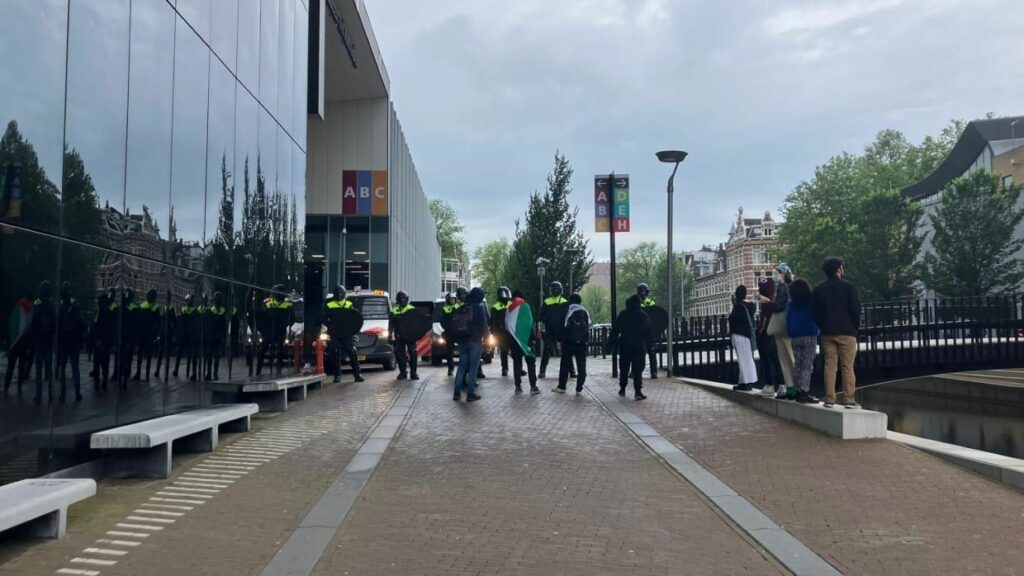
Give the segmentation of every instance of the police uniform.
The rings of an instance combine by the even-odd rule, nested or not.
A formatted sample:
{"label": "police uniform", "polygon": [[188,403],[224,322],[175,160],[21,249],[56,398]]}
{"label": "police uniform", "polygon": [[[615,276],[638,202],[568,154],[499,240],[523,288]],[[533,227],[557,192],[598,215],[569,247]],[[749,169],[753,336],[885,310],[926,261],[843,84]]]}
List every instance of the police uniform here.
{"label": "police uniform", "polygon": [[[283,368],[285,354],[283,349],[288,330],[294,320],[293,302],[286,300],[280,300],[270,297],[264,300],[263,308],[267,330],[263,334],[263,340],[257,364],[256,374],[261,375],[264,358],[269,355],[277,358],[277,373],[280,374]],[[271,367],[273,372],[273,361],[271,361]]]}
{"label": "police uniform", "polygon": [[58,320],[59,329],[57,355],[58,363],[57,372],[61,386],[60,401],[64,403],[66,396],[66,367],[70,364],[76,401],[82,400],[79,361],[84,329],[80,305],[76,299],[70,296],[61,299]]}
{"label": "police uniform", "polygon": [[508,376],[508,370],[509,344],[504,322],[505,314],[508,307],[508,303],[502,303],[500,300],[492,305],[492,324],[491,331],[496,340],[497,347],[497,351],[500,355],[500,360],[502,376]]}
{"label": "police uniform", "polygon": [[447,328],[454,312],[462,306],[461,302],[456,301],[454,304],[445,304],[442,309],[443,314],[441,322],[443,330],[442,335],[445,341],[445,359],[447,367],[447,373],[450,377],[454,372],[454,368],[453,351],[455,346],[455,342],[451,340],[447,332]]}
{"label": "police uniform", "polygon": [[[146,358],[146,381],[150,379],[151,366],[153,354],[156,348],[162,322],[162,307],[154,301],[147,299],[138,308],[136,316],[136,330],[138,334],[137,367],[134,376],[135,381],[141,379],[142,358]],[[157,372],[159,373],[159,363]]]}
{"label": "police uniform", "polygon": [[31,331],[34,342],[34,357],[36,388],[35,402],[40,404],[44,377],[44,373],[49,393],[52,399],[52,389],[54,350],[54,336],[56,335],[57,321],[52,301],[48,295],[36,299],[33,303],[33,314]]}
{"label": "police uniform", "polygon": [[228,318],[226,307],[216,305],[216,300],[213,306],[204,307],[202,315],[205,381],[219,380],[219,364],[225,345]]}
{"label": "police uniform", "polygon": [[[656,380],[658,369],[658,357],[653,343],[647,343],[647,354],[651,372],[651,378]],[[656,301],[649,296],[642,298],[641,305],[641,309],[653,307],[656,305]]]}
{"label": "police uniform", "polygon": [[198,345],[200,334],[200,312],[199,308],[186,303],[181,309],[177,316],[176,329],[177,350],[174,377],[178,376],[182,356],[186,356],[186,377],[195,381],[198,370]]}
{"label": "police uniform", "polygon": [[[543,347],[541,356],[540,371],[540,378],[546,377],[546,371],[550,358],[554,352],[557,336],[565,327],[559,327],[553,330],[549,325],[543,340]],[[547,312],[550,307],[558,305],[568,305],[568,300],[562,296],[558,295],[545,298],[540,313],[540,318],[542,322],[546,321]],[[575,370],[573,369],[570,376],[575,377]]]}
{"label": "police uniform", "polygon": [[394,351],[400,374],[398,378],[403,378],[407,375],[413,379],[417,379],[417,365],[418,361],[416,343],[417,342],[405,339],[400,332],[396,332],[397,326],[397,318],[415,309],[411,304],[406,303],[405,305],[395,305],[391,310],[391,319],[389,329],[394,336],[395,347]]}
{"label": "police uniform", "polygon": [[361,372],[354,340],[356,335],[343,333],[340,327],[342,310],[353,310],[354,303],[346,298],[339,299],[331,299],[325,305],[324,318],[330,337],[327,347],[328,358],[334,372],[334,382],[339,381],[342,368],[342,363],[346,356],[356,380],[361,382]]}

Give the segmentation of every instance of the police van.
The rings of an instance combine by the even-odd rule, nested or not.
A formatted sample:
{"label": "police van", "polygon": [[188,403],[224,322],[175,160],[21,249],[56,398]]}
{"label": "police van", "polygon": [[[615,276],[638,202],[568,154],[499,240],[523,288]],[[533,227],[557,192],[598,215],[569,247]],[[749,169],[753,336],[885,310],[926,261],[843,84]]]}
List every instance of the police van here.
{"label": "police van", "polygon": [[395,366],[394,351],[388,340],[390,335],[388,331],[391,301],[388,292],[383,290],[364,291],[357,288],[347,294],[347,298],[352,302],[355,309],[360,312],[364,320],[362,329],[356,340],[356,351],[361,365],[372,364],[381,364],[385,370],[394,370]]}

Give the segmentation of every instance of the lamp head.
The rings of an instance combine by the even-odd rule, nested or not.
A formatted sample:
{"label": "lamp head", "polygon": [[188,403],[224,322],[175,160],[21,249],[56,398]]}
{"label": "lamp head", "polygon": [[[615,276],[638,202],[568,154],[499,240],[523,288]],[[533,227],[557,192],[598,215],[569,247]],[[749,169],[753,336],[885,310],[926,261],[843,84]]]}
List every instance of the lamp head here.
{"label": "lamp head", "polygon": [[680,163],[684,161],[688,154],[686,151],[668,150],[666,151],[662,151],[655,153],[660,162],[670,163]]}

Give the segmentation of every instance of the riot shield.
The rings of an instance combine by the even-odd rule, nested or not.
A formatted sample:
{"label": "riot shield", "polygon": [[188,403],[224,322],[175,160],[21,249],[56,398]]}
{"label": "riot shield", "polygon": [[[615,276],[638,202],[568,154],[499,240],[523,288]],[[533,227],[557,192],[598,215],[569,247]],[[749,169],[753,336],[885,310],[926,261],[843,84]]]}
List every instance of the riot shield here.
{"label": "riot shield", "polygon": [[342,309],[331,310],[329,317],[328,329],[331,333],[332,338],[336,337],[341,338],[351,337],[359,334],[362,329],[364,321],[362,314],[354,308],[346,308]]}
{"label": "riot shield", "polygon": [[651,328],[647,340],[649,342],[655,342],[661,340],[664,336],[669,324],[669,320],[667,311],[659,305],[642,308],[647,315],[651,323]]}
{"label": "riot shield", "polygon": [[395,317],[394,323],[397,334],[395,336],[409,342],[415,342],[421,339],[426,333],[432,329],[432,322],[430,317],[422,311],[414,309]]}

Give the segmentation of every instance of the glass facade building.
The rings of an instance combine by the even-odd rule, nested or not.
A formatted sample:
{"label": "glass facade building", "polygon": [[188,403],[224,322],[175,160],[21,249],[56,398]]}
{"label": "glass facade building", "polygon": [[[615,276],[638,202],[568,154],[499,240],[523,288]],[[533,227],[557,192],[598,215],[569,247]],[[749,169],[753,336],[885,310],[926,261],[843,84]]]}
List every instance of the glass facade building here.
{"label": "glass facade building", "polygon": [[0,181],[3,195],[0,213],[0,374],[5,378],[0,404],[0,484],[70,466],[88,457],[88,436],[92,431],[211,403],[210,395],[186,373],[190,358],[197,357],[202,381],[207,363],[216,365],[221,378],[247,375],[248,311],[273,288],[290,298],[303,291],[305,222],[309,8],[306,0],[5,0],[0,3],[0,129]]}

